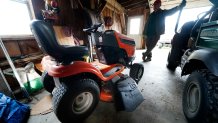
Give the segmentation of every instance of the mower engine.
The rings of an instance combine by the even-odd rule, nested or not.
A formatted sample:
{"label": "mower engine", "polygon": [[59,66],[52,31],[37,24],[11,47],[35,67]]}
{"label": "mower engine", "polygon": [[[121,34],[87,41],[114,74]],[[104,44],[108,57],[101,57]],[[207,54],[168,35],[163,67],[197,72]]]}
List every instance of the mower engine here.
{"label": "mower engine", "polygon": [[135,42],[134,40],[123,35],[113,30],[108,30],[101,34],[97,32],[98,33],[92,33],[93,40],[94,44],[96,47],[96,51],[98,58],[101,63],[109,65],[111,64],[115,64],[119,63],[124,65],[125,66],[130,66],[132,62],[135,58]]}

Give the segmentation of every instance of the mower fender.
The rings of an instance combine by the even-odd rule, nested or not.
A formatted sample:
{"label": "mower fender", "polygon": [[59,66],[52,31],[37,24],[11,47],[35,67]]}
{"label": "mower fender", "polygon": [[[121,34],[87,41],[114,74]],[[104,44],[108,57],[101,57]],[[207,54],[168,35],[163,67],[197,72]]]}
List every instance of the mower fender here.
{"label": "mower fender", "polygon": [[[57,77],[59,78],[71,76],[78,75],[84,73],[88,73],[96,75],[99,78],[103,81],[107,81],[110,80],[121,73],[124,69],[124,66],[120,64],[115,64],[108,66],[107,65],[104,69],[100,69],[98,65],[94,63],[89,63],[82,61],[75,61],[71,64],[67,65],[57,65],[57,63],[48,56],[44,56],[41,63],[42,64],[42,68],[47,71],[49,75],[53,77]],[[119,71],[117,68],[118,71],[112,72],[114,73],[108,76],[104,76],[103,73],[106,73],[116,67],[119,67]]]}
{"label": "mower fender", "polygon": [[77,75],[81,73],[89,73],[94,74],[99,77],[99,78],[104,79],[104,78],[101,72],[97,67],[92,64],[86,62],[80,61],[76,61],[69,65],[57,65],[57,63],[51,60],[52,59],[48,56],[45,56],[42,61],[42,65],[43,69],[47,71],[50,76],[54,77],[58,77],[58,78],[70,76]]}
{"label": "mower fender", "polygon": [[188,58],[182,70],[182,75],[186,75],[189,74],[195,70],[202,69],[207,69],[212,73],[217,76],[218,76],[218,52],[214,50],[210,49],[201,49],[194,51]]}

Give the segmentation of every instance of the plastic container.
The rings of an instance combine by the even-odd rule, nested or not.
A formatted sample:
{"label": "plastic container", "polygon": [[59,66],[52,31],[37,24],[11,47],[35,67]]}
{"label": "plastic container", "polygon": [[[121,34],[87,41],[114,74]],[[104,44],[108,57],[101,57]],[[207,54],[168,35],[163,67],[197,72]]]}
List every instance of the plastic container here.
{"label": "plastic container", "polygon": [[[24,84],[24,86],[28,92],[29,94],[30,92],[30,94],[38,91],[42,89],[43,87],[42,81],[41,80],[41,76],[36,72],[34,68],[34,64],[31,62],[29,63],[24,67],[20,68],[16,68],[19,75],[23,84]],[[14,76],[13,72],[11,68],[7,69],[3,71],[4,74]]]}

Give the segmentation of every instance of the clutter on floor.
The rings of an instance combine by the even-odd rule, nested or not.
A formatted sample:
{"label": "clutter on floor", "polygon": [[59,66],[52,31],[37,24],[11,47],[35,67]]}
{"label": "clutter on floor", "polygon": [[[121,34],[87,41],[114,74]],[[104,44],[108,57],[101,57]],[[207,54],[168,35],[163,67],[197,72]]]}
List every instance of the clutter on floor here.
{"label": "clutter on floor", "polygon": [[[16,68],[21,79],[22,83],[23,83],[25,88],[29,94],[36,92],[43,88],[43,85],[40,79],[41,76],[36,72],[34,68],[34,64],[32,62],[28,63],[25,67]],[[4,74],[14,76],[13,72],[11,68],[4,70]]]}
{"label": "clutter on floor", "polygon": [[23,104],[1,93],[0,94],[0,122],[7,123],[22,123],[28,120],[28,119],[30,112],[30,108],[27,104]]}

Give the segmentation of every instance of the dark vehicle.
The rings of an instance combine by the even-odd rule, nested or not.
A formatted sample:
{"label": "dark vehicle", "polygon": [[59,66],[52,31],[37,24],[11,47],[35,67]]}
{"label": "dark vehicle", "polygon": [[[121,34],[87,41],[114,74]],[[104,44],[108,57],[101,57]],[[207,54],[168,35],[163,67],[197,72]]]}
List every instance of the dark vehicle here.
{"label": "dark vehicle", "polygon": [[171,71],[175,71],[175,69],[179,66],[181,62],[181,58],[184,53],[188,48],[188,39],[189,41],[191,31],[195,23],[195,21],[189,21],[191,22],[186,22],[181,28],[177,34],[176,32],[173,38],[171,41],[171,49],[168,55],[167,62],[167,68],[171,70]]}
{"label": "dark vehicle", "polygon": [[[183,93],[183,101],[182,99],[183,107],[183,111],[185,116],[190,123],[218,123],[218,1],[214,0],[210,0],[213,6],[207,13],[196,22],[192,29],[191,36],[189,40],[194,44],[190,49],[186,50],[181,59],[180,65],[182,69],[182,75],[189,75],[186,81]],[[177,65],[180,63],[176,64]]]}

